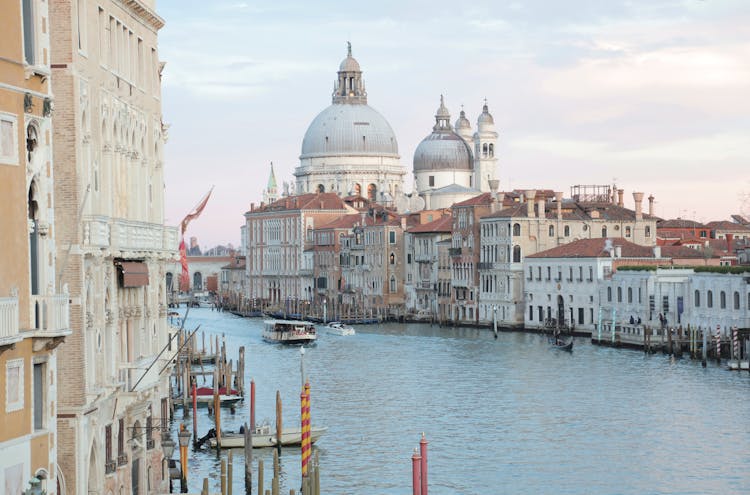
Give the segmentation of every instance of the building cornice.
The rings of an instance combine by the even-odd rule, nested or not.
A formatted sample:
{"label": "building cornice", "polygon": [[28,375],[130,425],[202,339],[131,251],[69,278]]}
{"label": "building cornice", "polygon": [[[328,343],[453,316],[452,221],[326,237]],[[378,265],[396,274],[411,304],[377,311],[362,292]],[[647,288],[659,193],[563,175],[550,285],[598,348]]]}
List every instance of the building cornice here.
{"label": "building cornice", "polygon": [[134,13],[135,15],[157,31],[165,25],[165,21],[151,9],[139,0],[116,0],[122,7]]}

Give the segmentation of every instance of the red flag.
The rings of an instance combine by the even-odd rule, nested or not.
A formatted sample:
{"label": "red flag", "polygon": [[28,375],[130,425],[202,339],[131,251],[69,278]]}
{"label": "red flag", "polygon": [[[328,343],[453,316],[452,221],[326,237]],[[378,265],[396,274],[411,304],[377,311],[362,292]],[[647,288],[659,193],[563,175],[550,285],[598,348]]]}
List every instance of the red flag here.
{"label": "red flag", "polygon": [[182,270],[180,281],[180,290],[185,291],[189,291],[189,273],[186,252],[186,248],[184,238],[182,238],[179,247],[180,259]]}
{"label": "red flag", "polygon": [[213,186],[206,195],[194,209],[182,220],[181,225],[181,234],[183,237],[188,225],[192,220],[198,218],[202,212],[205,207],[212,192]]}

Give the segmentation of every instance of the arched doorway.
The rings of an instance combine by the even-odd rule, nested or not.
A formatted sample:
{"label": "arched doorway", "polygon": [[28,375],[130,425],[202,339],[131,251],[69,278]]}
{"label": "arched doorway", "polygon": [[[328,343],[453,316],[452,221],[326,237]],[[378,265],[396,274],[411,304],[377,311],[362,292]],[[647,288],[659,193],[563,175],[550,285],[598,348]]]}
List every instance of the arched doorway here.
{"label": "arched doorway", "polygon": [[87,486],[87,493],[97,493],[101,487],[101,477],[100,477],[98,457],[96,453],[96,444],[93,443],[90,451]]}
{"label": "arched doorway", "polygon": [[133,426],[132,439],[133,451],[131,465],[131,495],[140,495],[140,474],[141,460],[137,455],[141,449],[137,447],[141,442],[145,441],[139,421],[136,421]]}

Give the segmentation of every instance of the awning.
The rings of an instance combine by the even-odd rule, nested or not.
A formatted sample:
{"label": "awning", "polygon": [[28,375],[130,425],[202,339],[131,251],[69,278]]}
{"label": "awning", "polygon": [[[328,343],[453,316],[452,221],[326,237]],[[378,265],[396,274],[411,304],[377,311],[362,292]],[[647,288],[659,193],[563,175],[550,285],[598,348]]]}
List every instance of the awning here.
{"label": "awning", "polygon": [[129,288],[147,286],[149,283],[148,272],[148,268],[145,262],[139,261],[121,261],[117,263],[121,276],[121,286],[124,288]]}

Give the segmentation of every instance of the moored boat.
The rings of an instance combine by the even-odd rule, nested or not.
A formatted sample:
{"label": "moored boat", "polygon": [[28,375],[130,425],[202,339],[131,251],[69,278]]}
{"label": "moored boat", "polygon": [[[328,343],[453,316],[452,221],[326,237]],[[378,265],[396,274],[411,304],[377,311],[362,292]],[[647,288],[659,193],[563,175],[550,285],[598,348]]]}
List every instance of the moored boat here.
{"label": "moored boat", "polygon": [[330,322],[325,328],[327,333],[330,334],[342,336],[346,336],[355,335],[356,333],[355,329],[349,325],[341,322]]}
{"label": "moored boat", "polygon": [[[252,448],[258,448],[273,447],[277,445],[276,432],[271,430],[270,425],[264,424],[256,427],[252,437]],[[221,439],[221,448],[240,448],[244,447],[245,438],[244,433],[236,432],[222,432]],[[282,430],[281,443],[282,447],[300,446],[301,442],[301,430],[298,426],[297,428],[285,428]],[[311,443],[315,443],[326,431],[327,427],[311,427],[310,432]],[[209,446],[215,449],[217,441],[215,436],[208,440]]]}
{"label": "moored boat", "polygon": [[549,343],[550,341],[551,347],[556,349],[568,351],[572,351],[573,343],[572,337],[568,342],[558,337],[556,338],[550,338]]}
{"label": "moored boat", "polygon": [[306,321],[284,320],[265,320],[262,336],[264,340],[274,343],[293,344],[311,344],[316,340],[317,336],[313,323]]}

